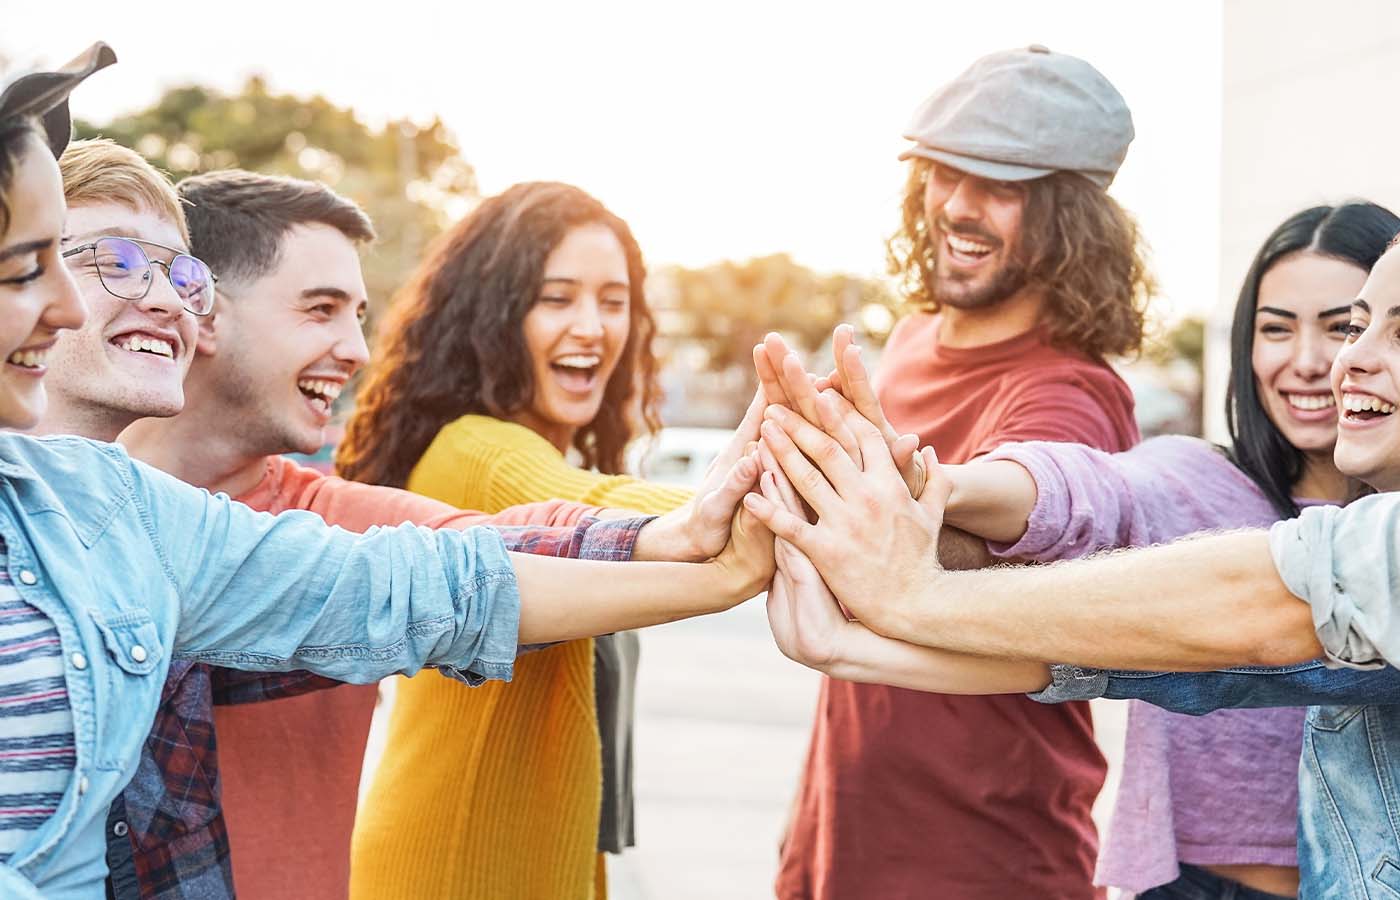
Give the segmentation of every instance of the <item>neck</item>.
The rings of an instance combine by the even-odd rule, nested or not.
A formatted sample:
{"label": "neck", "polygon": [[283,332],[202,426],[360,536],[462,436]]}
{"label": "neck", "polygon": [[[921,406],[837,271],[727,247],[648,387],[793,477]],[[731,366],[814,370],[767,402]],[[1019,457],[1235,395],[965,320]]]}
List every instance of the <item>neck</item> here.
{"label": "neck", "polygon": [[973,348],[992,344],[1024,334],[1036,326],[1044,304],[1044,294],[1039,290],[1024,286],[1010,297],[984,307],[963,309],[945,305],[941,307],[940,345],[953,348]]}
{"label": "neck", "polygon": [[1341,503],[1349,498],[1351,486],[1348,478],[1338,470],[1333,460],[1332,451],[1330,447],[1326,452],[1305,454],[1304,470],[1302,476],[1293,484],[1293,495],[1298,498],[1336,502]]}
{"label": "neck", "polygon": [[527,409],[509,419],[514,422],[522,425],[542,436],[562,454],[567,454],[578,429],[570,425],[548,421],[540,417],[531,410]]}
{"label": "neck", "polygon": [[203,402],[187,381],[185,410],[177,416],[159,419],[149,418],[138,420],[121,433],[121,442],[132,456],[192,485],[236,497],[254,487],[264,476],[266,454],[255,452],[243,445],[235,428],[231,429],[219,403]]}
{"label": "neck", "polygon": [[44,416],[30,432],[35,435],[74,435],[99,441],[114,442],[121,431],[137,419],[133,414],[90,404],[71,404],[56,396],[51,395],[49,404]]}

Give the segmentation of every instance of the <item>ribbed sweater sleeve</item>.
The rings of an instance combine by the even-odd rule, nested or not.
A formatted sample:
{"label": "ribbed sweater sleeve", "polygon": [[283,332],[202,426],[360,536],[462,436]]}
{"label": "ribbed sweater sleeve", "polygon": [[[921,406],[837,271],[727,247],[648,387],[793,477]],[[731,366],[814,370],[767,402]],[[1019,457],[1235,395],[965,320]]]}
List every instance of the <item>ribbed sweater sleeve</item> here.
{"label": "ribbed sweater sleeve", "polygon": [[1214,446],[1200,439],[1168,435],[1145,442],[1125,452],[1109,454],[1080,444],[1035,442],[1003,445],[986,458],[1012,460],[1027,468],[1036,482],[1037,499],[1022,539],[1013,544],[989,542],[990,551],[999,556],[1044,561],[1078,557],[1107,548],[1141,546],[1168,541],[1255,514],[1267,522],[1272,512],[1258,488]]}

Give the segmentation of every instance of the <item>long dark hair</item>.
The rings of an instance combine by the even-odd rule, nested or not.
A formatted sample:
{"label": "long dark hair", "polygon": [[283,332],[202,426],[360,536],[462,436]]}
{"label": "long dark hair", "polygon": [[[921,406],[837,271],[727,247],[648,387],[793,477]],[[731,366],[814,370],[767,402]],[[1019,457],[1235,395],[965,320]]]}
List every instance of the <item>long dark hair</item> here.
{"label": "long dark hair", "polygon": [[659,394],[651,342],[656,327],[644,297],[645,268],[641,252],[626,223],[583,190],[558,182],[521,183],[486,201],[440,238],[397,298],[380,331],[373,362],[336,457],[337,473],[350,480],[401,487],[441,427],[470,412],[505,418],[529,404],[534,386],[522,321],[540,295],[547,258],[571,228],[601,223],[615,234],[626,256],[630,289],[630,330],[618,364],[606,386],[598,415],[576,433],[574,443],[586,465],[612,475],[623,470],[623,450],[638,431],[659,429]]}
{"label": "long dark hair", "polygon": [[46,151],[37,119],[26,116],[0,117],[0,239],[8,232],[11,221],[12,210],[8,199],[15,175],[27,152]]}
{"label": "long dark hair", "polygon": [[1252,362],[1259,288],[1263,276],[1281,259],[1301,251],[1350,262],[1369,272],[1400,227],[1400,218],[1384,207],[1368,202],[1352,202],[1337,206],[1317,206],[1302,211],[1287,219],[1271,233],[1255,256],[1241,288],[1232,323],[1230,376],[1226,400],[1227,423],[1232,444],[1232,461],[1258,485],[1282,517],[1291,518],[1300,513],[1291,491],[1304,472],[1305,454],[1289,442],[1265,412],[1260,400]]}

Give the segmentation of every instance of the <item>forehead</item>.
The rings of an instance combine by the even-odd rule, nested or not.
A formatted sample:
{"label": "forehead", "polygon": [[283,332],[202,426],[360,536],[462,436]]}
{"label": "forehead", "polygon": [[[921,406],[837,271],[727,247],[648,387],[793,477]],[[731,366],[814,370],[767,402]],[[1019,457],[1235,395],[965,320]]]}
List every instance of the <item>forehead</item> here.
{"label": "forehead", "polygon": [[1383,254],[1374,266],[1359,295],[1368,301],[1374,311],[1382,303],[1393,306],[1400,297],[1400,253],[1393,249]]}
{"label": "forehead", "polygon": [[1368,274],[1362,267],[1352,262],[1308,252],[1302,252],[1289,255],[1279,260],[1265,272],[1260,281],[1257,302],[1257,306],[1269,306],[1306,314],[1348,305],[1360,292]]}
{"label": "forehead", "polygon": [[627,259],[621,243],[611,228],[601,223],[591,223],[573,227],[567,231],[548,257],[545,264],[545,278],[575,279],[596,278],[626,284],[628,280]]}
{"label": "forehead", "polygon": [[69,208],[66,230],[69,238],[65,243],[80,244],[105,235],[116,235],[136,238],[187,251],[188,247],[181,235],[179,227],[172,219],[145,206],[134,208],[114,202],[110,203],[76,205]]}
{"label": "forehead", "polygon": [[273,269],[254,283],[253,289],[259,293],[268,292],[287,300],[296,299],[305,291],[321,288],[334,288],[362,302],[367,296],[358,250],[355,243],[334,227],[320,224],[296,225],[283,235],[279,248],[277,263]]}
{"label": "forehead", "polygon": [[6,200],[10,211],[9,229],[0,237],[0,248],[40,240],[57,240],[64,226],[65,212],[61,182],[57,164],[48,150],[36,137],[29,140],[13,176]]}

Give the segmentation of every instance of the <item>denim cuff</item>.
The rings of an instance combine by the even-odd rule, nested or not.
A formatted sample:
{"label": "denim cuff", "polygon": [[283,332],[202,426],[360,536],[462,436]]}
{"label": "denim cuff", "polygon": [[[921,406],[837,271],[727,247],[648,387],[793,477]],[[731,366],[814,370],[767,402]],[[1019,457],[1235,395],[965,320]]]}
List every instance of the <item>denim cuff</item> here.
{"label": "denim cuff", "polygon": [[1054,664],[1050,666],[1051,684],[1040,691],[1027,694],[1029,698],[1037,702],[1049,704],[1100,698],[1106,693],[1109,683],[1109,673],[1105,670],[1091,669],[1065,664]]}

